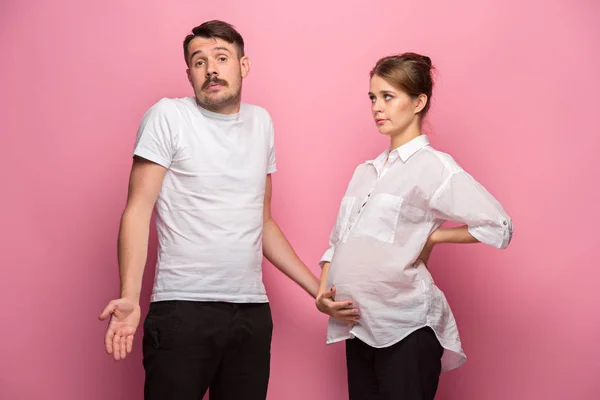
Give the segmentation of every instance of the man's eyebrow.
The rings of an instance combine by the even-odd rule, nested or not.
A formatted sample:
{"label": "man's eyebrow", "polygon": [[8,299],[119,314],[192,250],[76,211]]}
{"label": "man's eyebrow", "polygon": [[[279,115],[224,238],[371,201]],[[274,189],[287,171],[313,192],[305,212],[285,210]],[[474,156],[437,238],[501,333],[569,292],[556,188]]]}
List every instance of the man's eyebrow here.
{"label": "man's eyebrow", "polygon": [[[223,51],[227,52],[231,54],[231,50],[226,47],[219,46],[212,49],[213,50],[219,51]],[[203,50],[200,49],[195,51],[190,55],[190,60],[192,59],[199,54],[203,53]]]}

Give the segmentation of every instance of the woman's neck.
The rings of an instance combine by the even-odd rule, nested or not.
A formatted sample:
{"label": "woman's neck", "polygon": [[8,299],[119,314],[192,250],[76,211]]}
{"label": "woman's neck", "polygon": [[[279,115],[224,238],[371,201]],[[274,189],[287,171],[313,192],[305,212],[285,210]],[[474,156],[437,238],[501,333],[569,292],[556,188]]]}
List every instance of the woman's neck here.
{"label": "woman's neck", "polygon": [[419,124],[413,124],[408,127],[403,131],[393,135],[391,137],[390,151],[395,149],[407,143],[417,137],[421,135],[421,130]]}

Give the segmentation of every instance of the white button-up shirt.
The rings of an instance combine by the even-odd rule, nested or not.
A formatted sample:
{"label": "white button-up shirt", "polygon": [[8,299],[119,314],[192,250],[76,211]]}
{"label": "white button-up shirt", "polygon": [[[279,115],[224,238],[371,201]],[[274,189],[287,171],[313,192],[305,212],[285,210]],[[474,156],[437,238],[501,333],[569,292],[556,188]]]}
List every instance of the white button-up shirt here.
{"label": "white button-up shirt", "polygon": [[481,242],[499,248],[504,248],[509,244],[512,234],[512,221],[495,198],[448,155],[432,148],[426,136],[422,135],[392,151],[387,150],[374,160],[358,165],[342,200],[335,227],[330,235],[330,246],[321,259],[321,264],[331,262],[326,287],[336,286],[336,301],[351,300],[360,311],[360,322],[354,327],[329,318],[327,344],[356,337],[374,348],[388,347],[400,341],[412,332],[426,326],[431,327],[445,350],[442,360],[442,370],[446,371],[457,367],[466,361],[455,320],[445,297],[422,262],[416,262],[429,236],[447,220],[468,225],[468,231]]}

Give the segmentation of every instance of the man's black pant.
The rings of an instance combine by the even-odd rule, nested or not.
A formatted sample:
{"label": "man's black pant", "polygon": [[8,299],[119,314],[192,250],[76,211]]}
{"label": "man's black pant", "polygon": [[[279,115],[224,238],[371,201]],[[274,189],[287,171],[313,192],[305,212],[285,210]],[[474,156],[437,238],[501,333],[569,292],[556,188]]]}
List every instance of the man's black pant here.
{"label": "man's black pant", "polygon": [[162,301],[152,303],[144,324],[143,351],[143,363],[146,373],[144,392],[145,400],[200,400],[210,387],[210,400],[265,400],[270,372],[270,350],[273,324],[268,303],[235,303],[180,301]]}

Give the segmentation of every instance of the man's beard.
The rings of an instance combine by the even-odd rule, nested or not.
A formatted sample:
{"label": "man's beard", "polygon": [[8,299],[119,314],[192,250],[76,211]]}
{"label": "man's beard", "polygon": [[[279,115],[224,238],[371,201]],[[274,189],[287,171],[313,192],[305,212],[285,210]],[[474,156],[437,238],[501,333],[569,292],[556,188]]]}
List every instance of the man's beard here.
{"label": "man's beard", "polygon": [[201,89],[201,96],[198,96],[198,101],[201,106],[208,109],[219,109],[226,106],[239,102],[241,95],[241,88],[237,92],[220,95],[215,98],[205,94],[205,89],[212,83],[216,83],[222,85],[224,89],[230,87],[227,81],[220,79],[215,76],[210,79],[205,81]]}

